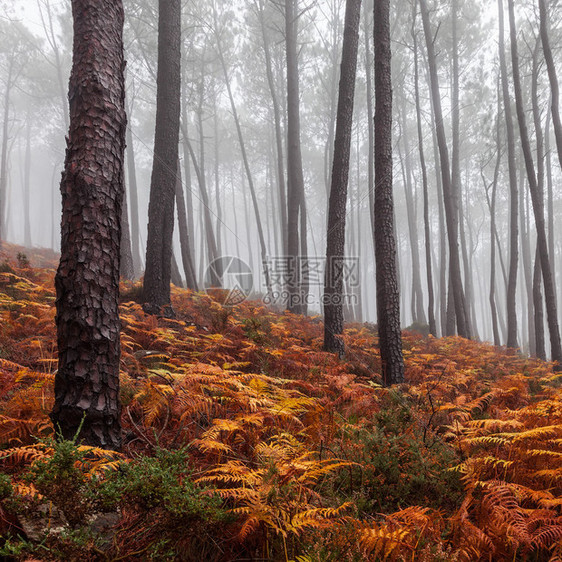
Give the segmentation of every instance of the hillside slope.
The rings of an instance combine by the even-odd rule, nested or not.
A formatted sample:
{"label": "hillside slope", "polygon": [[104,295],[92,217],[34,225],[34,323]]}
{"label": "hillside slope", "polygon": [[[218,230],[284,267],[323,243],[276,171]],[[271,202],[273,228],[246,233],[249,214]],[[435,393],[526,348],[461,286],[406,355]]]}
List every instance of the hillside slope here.
{"label": "hillside slope", "polygon": [[323,329],[320,319],[276,313],[253,301],[226,308],[206,295],[174,289],[175,320],[146,316],[134,299],[139,286],[122,286],[122,395],[125,445],[122,455],[53,441],[48,415],[52,404],[56,352],[53,269],[32,268],[21,256],[0,264],[0,517],[0,554],[18,560],[295,560],[299,561],[362,560],[558,560],[562,555],[562,423],[561,376],[552,372],[550,365],[487,345],[455,338],[436,339],[405,332],[406,385],[386,390],[380,386],[377,340],[374,326],[351,325],[344,334],[349,354],[344,361],[321,351]]}

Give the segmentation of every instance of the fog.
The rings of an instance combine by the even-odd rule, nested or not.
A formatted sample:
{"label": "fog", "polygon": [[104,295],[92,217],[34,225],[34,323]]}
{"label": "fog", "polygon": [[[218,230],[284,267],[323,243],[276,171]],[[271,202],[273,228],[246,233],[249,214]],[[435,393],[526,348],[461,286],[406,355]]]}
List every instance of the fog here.
{"label": "fog", "polygon": [[[183,5],[181,167],[196,274],[202,287],[209,274],[208,229],[212,228],[220,257],[236,257],[252,271],[252,282],[243,289],[262,299],[266,292],[256,216],[249,189],[249,169],[256,192],[274,290],[265,301],[283,308],[283,238],[286,227],[280,207],[280,169],[287,175],[286,60],[282,3],[249,0],[232,2],[194,0]],[[462,278],[474,337],[494,342],[491,295],[492,245],[495,256],[494,294],[500,343],[506,345],[511,206],[505,112],[500,84],[499,32],[496,2],[458,0],[458,16],[454,27],[450,1],[429,1],[445,130],[457,176],[460,250]],[[60,249],[60,185],[68,121],[67,93],[72,51],[72,20],[69,1],[19,0],[1,4],[0,91],[2,98],[2,239],[21,245]],[[450,284],[440,165],[422,19],[409,2],[393,2],[392,31],[394,109],[393,132],[396,235],[398,245],[402,327],[426,330],[428,311],[426,242],[430,247],[438,335],[452,332],[445,327]],[[300,132],[305,188],[309,314],[320,314],[324,280],[327,210],[331,176],[345,4],[342,0],[319,0],[302,4],[298,25],[300,100]],[[148,206],[154,142],[157,53],[157,3],[146,0],[125,0],[125,28],[127,107],[130,132],[126,154],[126,184],[136,275],[142,275],[147,239]],[[367,2],[362,15],[351,152],[347,214],[345,291],[344,308],[347,320],[376,322],[374,253],[371,223],[372,159],[368,106],[373,106],[372,2]],[[523,99],[537,179],[543,192],[550,261],[558,299],[562,304],[562,250],[560,242],[560,167],[551,112],[551,90],[540,40],[538,10],[533,3],[520,3],[515,15]],[[517,344],[526,352],[535,350],[533,290],[537,237],[512,87],[510,82],[517,180],[518,222],[516,286]],[[562,73],[560,8],[553,2],[549,8],[549,32],[557,70]],[[424,235],[423,173],[419,147],[424,149],[428,186],[428,241]],[[419,71],[420,116],[416,114],[413,32],[416,36]],[[279,162],[272,92],[279,104],[283,159]],[[233,108],[238,117],[248,160],[245,167]],[[506,10],[506,57],[510,80],[512,68]],[[176,226],[174,256],[180,262],[180,241]],[[271,77],[266,73],[265,42],[269,50]],[[131,207],[131,188],[135,190],[139,208]],[[458,146],[454,143],[455,114],[458,118]],[[263,6],[264,28],[260,25],[259,6]],[[456,73],[459,90],[457,105],[454,90]],[[232,283],[241,282],[235,269]],[[458,52],[458,74],[453,60]],[[226,78],[234,99],[229,98]]]}

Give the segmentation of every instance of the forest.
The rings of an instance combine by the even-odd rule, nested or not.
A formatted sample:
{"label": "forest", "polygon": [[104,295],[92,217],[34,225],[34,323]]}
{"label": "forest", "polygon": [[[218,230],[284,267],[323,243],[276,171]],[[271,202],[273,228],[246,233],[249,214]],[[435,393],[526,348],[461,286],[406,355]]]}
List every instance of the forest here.
{"label": "forest", "polygon": [[562,169],[562,123],[558,104],[562,6],[555,0],[404,0],[190,0],[0,0],[0,94],[3,98],[0,149],[0,560],[375,561],[562,560],[562,343],[561,339],[562,249],[559,241]]}

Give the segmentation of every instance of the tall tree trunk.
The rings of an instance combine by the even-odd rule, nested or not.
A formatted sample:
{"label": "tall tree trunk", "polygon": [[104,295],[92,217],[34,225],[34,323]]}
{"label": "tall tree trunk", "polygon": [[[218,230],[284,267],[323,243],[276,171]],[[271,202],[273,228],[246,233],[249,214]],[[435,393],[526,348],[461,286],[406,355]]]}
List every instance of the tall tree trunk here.
{"label": "tall tree trunk", "polygon": [[535,331],[535,349],[536,357],[540,359],[546,360],[546,352],[544,328],[544,323],[543,300],[541,290],[541,283],[542,279],[541,272],[539,247],[537,245],[534,264],[532,289],[533,297],[534,323]]}
{"label": "tall tree trunk", "polygon": [[[187,227],[190,245],[190,252],[194,265],[196,260],[195,247],[195,224],[193,206],[192,184],[191,175],[189,141],[187,134],[188,126],[187,102],[184,88],[182,91],[182,118],[180,124],[180,128],[182,139],[183,156],[185,189],[185,198],[187,214]],[[185,77],[184,82],[185,85]]]}
{"label": "tall tree trunk", "polygon": [[179,159],[178,162],[178,167],[176,187],[176,192],[175,192],[178,217],[178,222],[182,262],[187,288],[197,292],[198,289],[193,258],[191,251],[192,245],[189,236],[187,221],[186,207],[182,180],[181,177],[181,169]]}
{"label": "tall tree trunk", "polygon": [[[205,236],[202,235],[203,245],[207,250],[209,264],[214,263],[218,266],[220,262],[216,244],[211,215],[209,199],[203,170],[199,166],[195,152],[187,136],[187,132],[184,127],[183,137],[189,151],[199,185],[201,197],[202,214],[204,222],[204,230]],[[214,266],[208,269],[212,278],[208,279],[213,287],[219,287],[223,284],[221,278],[222,272],[218,271]],[[202,247],[202,252],[201,259],[203,259],[204,251]]]}
{"label": "tall tree trunk", "polygon": [[178,156],[180,117],[181,79],[181,0],[159,0],[158,45],[157,98],[154,156],[150,193],[147,249],[143,293],[146,312],[157,313],[162,306],[170,307],[170,287],[176,177]]}
{"label": "tall tree trunk", "polygon": [[528,214],[525,208],[525,198],[524,194],[525,182],[525,173],[523,169],[520,174],[519,205],[519,216],[521,236],[520,240],[523,270],[526,293],[527,307],[527,328],[528,334],[529,352],[532,356],[536,356],[536,333],[534,319],[533,276],[533,264],[531,256],[531,252],[530,229],[527,228]]}
{"label": "tall tree trunk", "polygon": [[266,67],[266,73],[270,95],[271,95],[275,129],[276,169],[278,187],[279,207],[279,214],[282,226],[283,246],[283,254],[287,255],[288,232],[287,227],[287,202],[284,163],[283,141],[281,121],[281,111],[274,79],[270,45],[270,41],[266,27],[264,9],[264,0],[255,0],[259,16]]}
{"label": "tall tree trunk", "polygon": [[120,260],[120,274],[122,278],[129,281],[134,279],[134,269],[131,245],[131,241],[129,225],[128,210],[126,189],[124,189],[123,195],[121,221],[121,246],[120,251],[121,255]]}
{"label": "tall tree trunk", "polygon": [[374,103],[373,97],[372,70],[373,60],[370,47],[371,43],[371,29],[370,25],[371,21],[369,7],[369,1],[363,2],[364,9],[363,13],[364,21],[365,68],[366,83],[368,131],[368,161],[367,165],[368,177],[368,197],[370,218],[371,230],[372,234],[374,231],[374,162],[373,158],[374,150],[374,127],[373,129],[374,115],[373,111]]}
{"label": "tall tree trunk", "polygon": [[[130,214],[131,218],[130,225],[130,235],[134,274],[134,278],[138,276],[142,269],[142,263],[140,243],[139,211],[138,204],[138,189],[136,173],[135,156],[131,123],[129,122],[126,135],[127,145],[126,149],[127,173],[129,192]],[[131,119],[131,108],[129,108],[128,114]]]}
{"label": "tall tree trunk", "polygon": [[[37,0],[37,4],[44,31],[48,42],[53,50],[55,57],[55,64],[57,76],[57,84],[59,88],[59,92],[61,99],[61,105],[65,129],[68,130],[69,126],[69,112],[67,96],[65,91],[66,85],[63,76],[63,71],[59,47],[56,34],[54,28],[50,0],[41,1]],[[45,8],[47,16],[46,21],[43,12],[43,4]]]}
{"label": "tall tree trunk", "polygon": [[517,182],[517,171],[515,161],[515,143],[511,105],[511,101],[509,93],[507,66],[505,52],[505,41],[503,0],[498,0],[499,30],[499,49],[500,71],[507,140],[510,195],[510,207],[509,230],[510,234],[509,257],[509,276],[507,288],[507,346],[517,348],[516,290],[518,259],[518,205]]}
{"label": "tall tree trunk", "polygon": [[32,244],[31,233],[30,200],[30,184],[31,162],[31,123],[30,106],[28,106],[26,121],[26,143],[24,169],[23,204],[24,202],[24,245],[26,248],[30,248]]}
{"label": "tall tree trunk", "polygon": [[552,277],[551,264],[549,259],[545,225],[544,208],[537,183],[527,128],[521,86],[515,22],[514,5],[513,0],[508,0],[511,46],[511,52],[513,72],[513,81],[520,134],[533,207],[544,286],[551,346],[552,359],[559,364],[558,368],[562,367],[562,347],[557,315],[556,294]]}
{"label": "tall tree trunk", "polygon": [[426,0],[420,0],[420,5],[424,29],[430,74],[431,92],[435,117],[436,132],[439,151],[443,191],[449,248],[450,275],[458,333],[461,337],[471,337],[461,275],[458,236],[458,215],[455,209],[448,150],[444,127],[435,53]]}
{"label": "tall tree trunk", "polygon": [[299,226],[299,213],[302,215],[304,211],[304,184],[300,137],[299,81],[297,45],[298,9],[298,0],[285,0],[285,30],[287,73],[287,137],[288,201],[288,240],[287,265],[288,275],[287,284],[289,302],[287,307],[290,312],[297,313],[304,313],[306,296],[303,292],[301,269],[299,259],[299,240],[306,236],[306,230],[302,230],[302,216]]}
{"label": "tall tree trunk", "polygon": [[540,17],[540,34],[543,50],[544,58],[546,63],[550,85],[551,93],[551,113],[557,148],[558,157],[561,168],[562,166],[562,123],[559,108],[559,87],[555,65],[550,44],[548,29],[548,21],[547,4],[546,0],[538,0]]}
{"label": "tall tree trunk", "polygon": [[452,117],[452,140],[451,163],[451,188],[452,206],[460,236],[460,243],[465,272],[465,293],[462,298],[464,310],[464,320],[461,324],[466,323],[466,335],[464,329],[460,327],[456,301],[457,295],[461,294],[455,286],[458,282],[453,278],[456,274],[454,268],[450,269],[452,287],[453,291],[457,329],[459,334],[470,338],[470,319],[467,302],[472,298],[471,292],[470,271],[467,267],[466,247],[462,214],[460,207],[462,200],[462,190],[460,172],[460,98],[459,75],[458,32],[458,0],[452,0],[452,105],[451,109]]}
{"label": "tall tree trunk", "polygon": [[324,286],[324,350],[342,355],[346,349],[341,336],[344,324],[343,309],[343,294],[347,200],[353,115],[361,6],[361,0],[347,0],[340,77],[331,185],[328,212],[326,262]]}
{"label": "tall tree trunk", "polygon": [[498,153],[496,163],[496,167],[494,175],[494,179],[491,185],[492,191],[491,200],[489,192],[490,186],[488,186],[482,172],[482,177],[485,189],[488,206],[490,213],[490,283],[489,300],[491,312],[494,345],[501,346],[501,341],[498,326],[498,319],[495,295],[496,263],[496,242],[494,237],[496,228],[495,224],[496,214],[496,205],[497,183],[499,168],[499,163],[501,159],[501,152],[498,145]]}
{"label": "tall tree trunk", "polygon": [[61,259],[55,280],[57,295],[57,337],[59,353],[59,363],[55,381],[55,402],[51,416],[56,429],[67,439],[72,439],[80,428],[78,440],[88,445],[118,450],[121,446],[119,390],[119,368],[120,358],[118,298],[119,292],[120,225],[123,191],[123,167],[125,143],[126,118],[124,102],[124,66],[122,34],[124,17],[122,2],[113,0],[72,0],[74,27],[73,67],[69,85],[70,123],[64,172],[61,183],[63,202]]}
{"label": "tall tree trunk", "polygon": [[404,155],[401,159],[404,165],[404,184],[408,221],[408,227],[412,265],[412,314],[414,322],[420,324],[426,324],[426,320],[423,305],[423,293],[421,285],[421,272],[419,250],[419,243],[417,227],[417,216],[415,205],[414,186],[412,180],[412,167],[410,157],[410,147],[407,126],[405,102],[403,98],[402,109],[402,119],[403,127],[402,134],[404,146]]}
{"label": "tall tree trunk", "polygon": [[222,68],[233,117],[236,129],[244,167],[250,192],[258,233],[262,266],[265,278],[267,294],[271,295],[272,291],[268,268],[263,266],[267,263],[268,255],[263,229],[260,210],[245,144],[241,126],[234,98],[232,91],[221,42],[217,27],[217,18],[215,11],[214,16],[215,21],[216,45],[218,57]]}
{"label": "tall tree trunk", "polygon": [[429,333],[434,336],[437,336],[435,313],[433,278],[431,258],[431,236],[429,214],[429,197],[427,169],[424,150],[424,139],[422,127],[420,94],[419,85],[419,66],[418,57],[417,34],[415,28],[415,24],[417,13],[417,6],[414,4],[413,10],[414,14],[412,26],[412,33],[414,53],[414,78],[417,130],[418,138],[418,146],[422,178],[424,217],[424,228],[426,269],[428,292],[428,307]]}
{"label": "tall tree trunk", "polygon": [[[552,256],[553,263],[555,263],[555,250],[554,227],[554,196],[553,189],[552,162],[550,140],[550,129],[551,111],[548,111],[544,129],[545,149],[545,160],[548,209],[548,240],[549,256]],[[553,277],[554,283],[556,278],[555,273],[556,268],[553,265]]]}
{"label": "tall tree trunk", "polygon": [[214,96],[213,118],[214,148],[214,182],[215,186],[216,230],[215,229],[216,235],[217,247],[219,255],[224,255],[222,247],[222,224],[223,226],[222,212],[220,196],[220,146],[218,120],[218,110],[216,84],[215,83],[213,92]]}
{"label": "tall tree trunk", "polygon": [[400,299],[397,269],[397,256],[394,223],[392,142],[392,88],[391,65],[390,12],[390,0],[374,0],[375,99],[375,229],[374,233],[375,247],[378,325],[383,384],[388,385],[403,383],[404,377],[404,368],[400,322]]}
{"label": "tall tree trunk", "polygon": [[6,207],[8,180],[8,153],[9,115],[10,97],[12,85],[12,81],[14,60],[12,55],[9,60],[6,84],[4,95],[4,105],[2,135],[2,143],[0,153],[0,249],[2,241],[6,239]]}

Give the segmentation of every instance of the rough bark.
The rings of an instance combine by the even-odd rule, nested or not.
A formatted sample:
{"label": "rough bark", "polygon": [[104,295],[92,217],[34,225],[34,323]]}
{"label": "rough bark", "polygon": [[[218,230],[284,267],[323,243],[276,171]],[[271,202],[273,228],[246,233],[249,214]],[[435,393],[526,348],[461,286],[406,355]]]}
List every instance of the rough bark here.
{"label": "rough bark", "polygon": [[390,0],[375,0],[374,9],[375,97],[375,115],[374,119],[375,137],[375,227],[374,233],[375,249],[378,325],[383,384],[388,385],[403,383],[404,378],[404,368],[400,322],[400,299],[397,269],[397,254],[394,227],[392,140],[392,90],[391,67],[390,14]]}
{"label": "rough bark", "polygon": [[327,235],[326,264],[324,286],[324,350],[343,356],[345,349],[344,343],[341,337],[344,325],[343,304],[343,274],[345,254],[345,240],[347,201],[354,101],[361,8],[361,0],[347,0],[339,88],[331,183],[328,212]]}
{"label": "rough bark", "polygon": [[143,291],[143,299],[147,312],[156,313],[164,306],[170,306],[170,284],[176,177],[178,153],[180,118],[181,78],[181,0],[159,0],[158,43],[157,97],[154,155],[150,193],[146,264]]}
{"label": "rough bark", "polygon": [[59,361],[55,382],[55,401],[51,419],[64,438],[72,439],[81,425],[79,440],[89,445],[118,450],[121,446],[119,391],[119,364],[120,356],[118,299],[119,283],[120,234],[126,119],[124,103],[124,67],[122,33],[124,15],[122,1],[104,1],[72,0],[74,27],[73,67],[69,85],[70,121],[65,166],[61,186],[63,208],[62,225],[61,259],[55,280],[57,295],[57,326]]}

